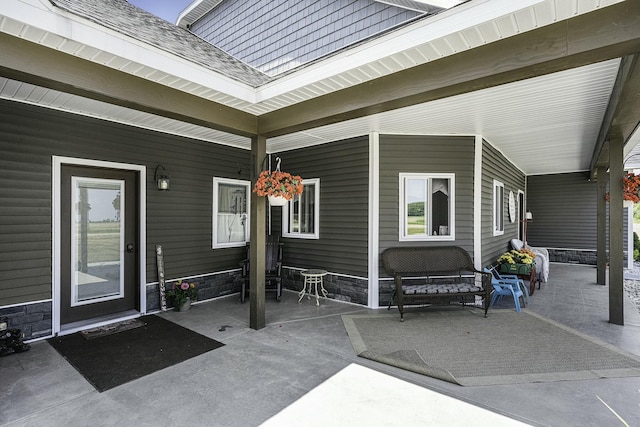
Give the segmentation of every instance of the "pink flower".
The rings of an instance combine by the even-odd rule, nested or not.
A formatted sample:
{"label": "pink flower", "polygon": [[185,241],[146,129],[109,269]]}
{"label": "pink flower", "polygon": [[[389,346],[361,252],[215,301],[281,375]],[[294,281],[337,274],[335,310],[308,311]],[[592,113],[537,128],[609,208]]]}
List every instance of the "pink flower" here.
{"label": "pink flower", "polygon": [[180,285],[180,287],[182,290],[186,290],[190,287],[188,283],[184,282],[183,281]]}

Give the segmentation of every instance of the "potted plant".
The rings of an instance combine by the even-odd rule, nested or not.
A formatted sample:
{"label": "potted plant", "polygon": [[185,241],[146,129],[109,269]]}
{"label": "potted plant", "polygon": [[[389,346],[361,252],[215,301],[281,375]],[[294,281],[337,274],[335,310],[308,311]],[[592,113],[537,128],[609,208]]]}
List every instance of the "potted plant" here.
{"label": "potted plant", "polygon": [[173,285],[172,289],[168,290],[166,294],[170,297],[174,299],[174,307],[176,311],[185,311],[189,310],[192,301],[197,301],[198,292],[195,288],[195,284],[186,282],[187,281],[178,280],[178,282]]}
{"label": "potted plant", "polygon": [[502,254],[497,260],[501,266],[500,272],[516,274],[528,274],[531,272],[531,268],[534,263],[535,255],[530,249],[523,248],[521,249],[508,251]]}
{"label": "potted plant", "polygon": [[303,190],[302,177],[278,170],[272,171],[265,170],[261,172],[254,186],[253,191],[262,197],[267,196],[271,205],[280,206],[284,205],[296,195],[302,194]]}

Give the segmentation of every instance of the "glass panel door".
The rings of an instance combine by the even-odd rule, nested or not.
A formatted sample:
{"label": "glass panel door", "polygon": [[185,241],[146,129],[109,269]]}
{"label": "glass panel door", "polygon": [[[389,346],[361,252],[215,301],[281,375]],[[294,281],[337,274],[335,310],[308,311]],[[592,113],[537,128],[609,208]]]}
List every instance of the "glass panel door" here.
{"label": "glass panel door", "polygon": [[125,196],[125,180],[80,177],[74,176],[72,180],[71,215],[71,307],[116,299],[124,297],[124,260],[125,230],[123,217]]}

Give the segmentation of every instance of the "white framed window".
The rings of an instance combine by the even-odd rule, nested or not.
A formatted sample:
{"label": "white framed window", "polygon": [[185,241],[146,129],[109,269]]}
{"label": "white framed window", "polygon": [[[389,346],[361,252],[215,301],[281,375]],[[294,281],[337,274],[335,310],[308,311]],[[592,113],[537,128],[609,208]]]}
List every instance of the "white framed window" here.
{"label": "white framed window", "polygon": [[504,235],[504,221],[505,213],[504,190],[504,185],[501,181],[494,180],[493,183],[493,236]]}
{"label": "white framed window", "polygon": [[212,248],[220,248],[245,246],[249,239],[250,228],[249,219],[251,186],[249,181],[213,177],[213,201]]}
{"label": "white framed window", "polygon": [[284,237],[314,239],[319,239],[319,223],[320,179],[304,179],[303,182],[304,189],[301,195],[297,195],[283,207],[282,216],[282,228]]}
{"label": "white framed window", "polygon": [[430,174],[400,173],[399,178],[400,183],[399,224],[399,241],[450,241],[455,240],[455,173],[434,173]]}

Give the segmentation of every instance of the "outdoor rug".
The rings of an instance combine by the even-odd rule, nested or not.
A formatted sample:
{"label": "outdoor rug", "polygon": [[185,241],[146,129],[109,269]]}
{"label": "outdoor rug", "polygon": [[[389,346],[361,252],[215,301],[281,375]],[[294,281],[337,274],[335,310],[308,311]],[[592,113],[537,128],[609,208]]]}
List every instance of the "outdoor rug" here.
{"label": "outdoor rug", "polygon": [[223,346],[223,344],[158,316],[152,315],[139,318],[145,325],[136,328],[89,339],[80,332],[64,336],[51,338],[47,341],[79,372],[100,392],[102,392]]}
{"label": "outdoor rug", "polygon": [[640,358],[533,313],[495,310],[491,311],[486,319],[482,311],[457,309],[444,311],[431,311],[423,313],[412,313],[401,323],[398,314],[343,315],[342,319],[353,347],[358,356],[465,386],[487,385],[640,376]]}

